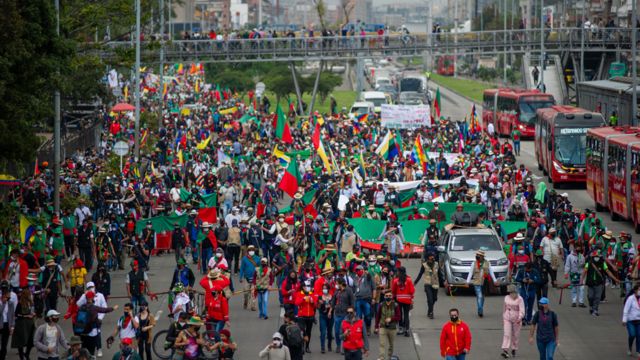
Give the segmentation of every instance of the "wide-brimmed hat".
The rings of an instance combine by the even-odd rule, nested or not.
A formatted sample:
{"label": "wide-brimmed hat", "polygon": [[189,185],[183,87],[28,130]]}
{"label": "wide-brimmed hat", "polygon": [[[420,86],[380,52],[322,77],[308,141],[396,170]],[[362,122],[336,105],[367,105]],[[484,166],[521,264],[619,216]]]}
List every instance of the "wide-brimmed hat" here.
{"label": "wide-brimmed hat", "polygon": [[515,237],[514,238],[515,241],[523,241],[525,238],[522,233],[517,233]]}
{"label": "wide-brimmed hat", "polygon": [[613,236],[613,231],[609,230],[607,230],[603,236],[603,237],[607,239],[611,239]]}
{"label": "wide-brimmed hat", "polygon": [[219,277],[221,272],[220,271],[219,269],[211,269],[207,275],[208,278],[211,279],[215,279]]}
{"label": "wide-brimmed hat", "polygon": [[321,274],[324,275],[332,274],[334,271],[333,267],[329,264],[328,266],[324,268]]}
{"label": "wide-brimmed hat", "polygon": [[196,316],[192,316],[187,323],[187,325],[192,326],[203,326],[204,324],[200,317]]}
{"label": "wide-brimmed hat", "polygon": [[69,341],[68,344],[71,345],[77,345],[82,344],[82,338],[81,340],[80,336],[74,335],[72,336],[71,336]]}
{"label": "wide-brimmed hat", "polygon": [[47,260],[45,265],[48,266],[52,265],[56,265],[56,264],[55,260],[51,259],[49,259]]}
{"label": "wide-brimmed hat", "polygon": [[510,293],[517,293],[517,291],[518,291],[516,286],[512,284],[511,284],[507,286],[507,292]]}
{"label": "wide-brimmed hat", "polygon": [[480,256],[485,257],[485,252],[482,250],[477,250],[475,254],[476,256]]}

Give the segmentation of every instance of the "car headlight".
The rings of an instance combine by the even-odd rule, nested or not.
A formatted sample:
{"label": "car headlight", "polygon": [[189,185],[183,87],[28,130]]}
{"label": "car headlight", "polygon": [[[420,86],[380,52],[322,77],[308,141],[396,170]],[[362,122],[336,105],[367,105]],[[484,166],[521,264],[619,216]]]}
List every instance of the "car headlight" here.
{"label": "car headlight", "polygon": [[450,260],[450,264],[453,265],[462,265],[462,261],[459,259],[455,258],[451,258]]}
{"label": "car headlight", "polygon": [[562,174],[566,173],[566,172],[559,163],[558,163],[554,161],[553,164],[554,168],[558,173],[562,173]]}
{"label": "car headlight", "polygon": [[501,266],[508,265],[508,259],[506,258],[502,258],[497,261],[497,266]]}

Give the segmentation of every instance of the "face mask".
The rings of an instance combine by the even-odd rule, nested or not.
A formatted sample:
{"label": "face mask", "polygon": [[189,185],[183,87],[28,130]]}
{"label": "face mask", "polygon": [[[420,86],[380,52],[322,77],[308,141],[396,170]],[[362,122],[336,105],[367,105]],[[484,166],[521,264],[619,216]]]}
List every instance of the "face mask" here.
{"label": "face mask", "polygon": [[593,258],[594,262],[598,262],[600,259],[600,257],[595,257]]}
{"label": "face mask", "polygon": [[221,258],[223,254],[217,253],[216,252],[216,257],[219,258]]}
{"label": "face mask", "polygon": [[386,298],[385,299],[386,302],[390,302],[394,299],[388,297]]}
{"label": "face mask", "polygon": [[132,352],[132,349],[128,347],[124,347],[121,351],[121,354],[125,357],[129,356]]}
{"label": "face mask", "polygon": [[179,324],[182,328],[183,327],[186,325],[186,322],[179,322]]}
{"label": "face mask", "polygon": [[458,316],[454,315],[452,315],[451,314],[450,319],[453,322],[457,322],[458,320]]}
{"label": "face mask", "polygon": [[365,273],[364,272],[363,270],[359,270],[355,273],[359,276],[361,276]]}
{"label": "face mask", "polygon": [[349,312],[351,313],[348,313],[347,317],[350,319],[354,319],[355,318],[355,314],[353,312]]}
{"label": "face mask", "polygon": [[339,285],[335,285],[336,290],[340,290],[340,286]]}
{"label": "face mask", "polygon": [[370,261],[369,264],[371,266],[375,266],[376,265],[376,261]]}
{"label": "face mask", "polygon": [[254,256],[255,255],[255,251],[249,251],[248,253],[250,256]]}
{"label": "face mask", "polygon": [[304,289],[306,292],[310,292],[311,291],[311,287],[304,287]]}
{"label": "face mask", "polygon": [[282,343],[281,340],[273,340],[273,346],[278,347],[280,347]]}
{"label": "face mask", "polygon": [[526,252],[523,250],[518,250],[518,254],[522,255],[523,254]]}
{"label": "face mask", "polygon": [[481,257],[478,257],[477,255],[476,259],[477,261],[481,261]]}
{"label": "face mask", "polygon": [[327,295],[329,293],[329,289],[323,289],[323,294]]}

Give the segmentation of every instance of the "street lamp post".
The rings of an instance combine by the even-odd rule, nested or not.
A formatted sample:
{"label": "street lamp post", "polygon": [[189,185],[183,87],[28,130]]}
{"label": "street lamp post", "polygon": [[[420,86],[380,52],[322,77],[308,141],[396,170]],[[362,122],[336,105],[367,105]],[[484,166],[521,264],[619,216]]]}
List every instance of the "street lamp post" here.
{"label": "street lamp post", "polygon": [[507,0],[504,0],[503,5],[504,3],[503,12],[503,41],[504,45],[503,50],[503,84],[506,88],[507,82],[507,39],[506,41],[507,35]]}
{"label": "street lamp post", "polygon": [[[60,206],[60,178],[61,156],[61,115],[60,92],[57,87],[54,93],[54,171],[53,175],[54,181],[54,213],[59,216]],[[60,34],[60,5],[59,0],[55,0],[56,22],[56,33],[58,37]]]}
{"label": "street lamp post", "polygon": [[164,2],[165,0],[160,0],[160,34],[161,38],[160,49],[160,70],[159,68],[160,82],[159,91],[158,91],[160,98],[159,105],[160,103],[160,115],[158,120],[159,128],[161,128],[163,124],[163,118],[164,96],[164,48],[165,40],[164,38],[165,34],[164,11],[165,13]]}
{"label": "street lamp post", "polygon": [[136,0],[136,28],[135,35],[136,33],[135,44],[135,76],[133,84],[135,92],[135,123],[134,146],[134,157],[137,162],[140,157],[140,140],[139,136],[140,128],[140,39],[141,35],[140,31],[141,13],[141,0]]}
{"label": "street lamp post", "polygon": [[540,44],[541,49],[540,50],[541,67],[540,76],[540,81],[539,86],[542,91],[545,91],[544,81],[545,63],[544,35],[544,0],[540,0]]}
{"label": "street lamp post", "polygon": [[637,7],[636,0],[632,0],[632,37],[631,35],[632,43],[632,113],[632,118],[630,122],[632,125],[636,125],[637,121],[637,20],[638,22],[637,13]]}

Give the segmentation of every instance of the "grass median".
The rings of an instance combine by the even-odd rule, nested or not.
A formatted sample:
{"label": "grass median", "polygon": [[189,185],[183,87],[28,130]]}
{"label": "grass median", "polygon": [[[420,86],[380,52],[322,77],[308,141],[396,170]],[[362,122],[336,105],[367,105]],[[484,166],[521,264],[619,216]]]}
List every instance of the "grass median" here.
{"label": "grass median", "polygon": [[483,94],[484,90],[497,87],[496,85],[479,81],[461,78],[456,78],[448,76],[444,76],[432,73],[430,79],[430,80],[439,85],[455,92],[468,98],[469,98],[478,103],[482,103]]}

